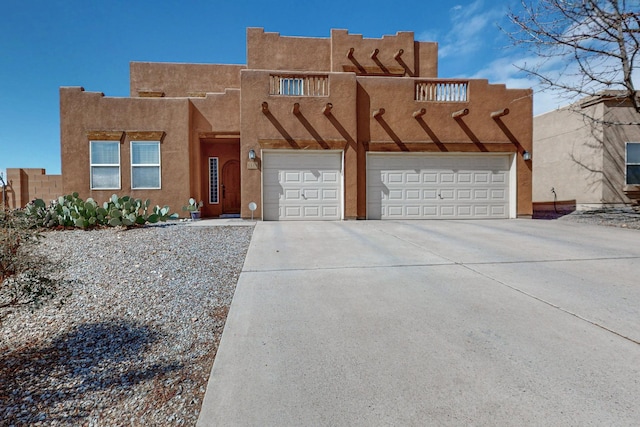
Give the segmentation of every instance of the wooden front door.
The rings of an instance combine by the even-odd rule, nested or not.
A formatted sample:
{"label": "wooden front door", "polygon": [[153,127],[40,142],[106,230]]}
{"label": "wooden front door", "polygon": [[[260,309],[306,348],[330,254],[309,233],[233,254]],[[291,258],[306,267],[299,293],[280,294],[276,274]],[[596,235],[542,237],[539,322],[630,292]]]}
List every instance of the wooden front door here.
{"label": "wooden front door", "polygon": [[221,184],[220,186],[222,194],[222,214],[240,214],[240,168],[239,161],[235,160],[229,160],[224,165],[222,171]]}

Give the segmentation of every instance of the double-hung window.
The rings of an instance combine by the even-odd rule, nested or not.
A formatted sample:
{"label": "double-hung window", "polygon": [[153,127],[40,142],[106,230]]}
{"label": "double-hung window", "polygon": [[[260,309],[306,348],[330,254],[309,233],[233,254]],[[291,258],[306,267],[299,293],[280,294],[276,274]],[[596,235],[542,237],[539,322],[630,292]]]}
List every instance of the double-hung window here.
{"label": "double-hung window", "polygon": [[160,155],[160,142],[156,141],[146,141],[142,142],[136,141],[131,141],[131,189],[161,189]]}
{"label": "double-hung window", "polygon": [[120,189],[120,141],[90,141],[90,183],[91,189]]}
{"label": "double-hung window", "polygon": [[626,185],[640,185],[640,142],[630,142],[626,144]]}

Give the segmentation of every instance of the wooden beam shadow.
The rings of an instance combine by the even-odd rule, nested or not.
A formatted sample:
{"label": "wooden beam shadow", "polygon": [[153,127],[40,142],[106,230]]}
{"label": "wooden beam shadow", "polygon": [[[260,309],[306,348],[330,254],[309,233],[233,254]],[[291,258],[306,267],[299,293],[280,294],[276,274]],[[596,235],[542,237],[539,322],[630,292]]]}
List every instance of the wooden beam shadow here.
{"label": "wooden beam shadow", "polygon": [[507,127],[501,119],[500,117],[495,117],[494,120],[509,140],[512,143],[518,148],[518,152],[521,153],[525,150],[524,149],[518,140]]}
{"label": "wooden beam shadow", "polygon": [[406,151],[406,152],[410,151],[408,148],[391,128],[384,119],[381,115],[375,118],[391,138],[399,147],[402,151]]}
{"label": "wooden beam shadow", "polygon": [[397,57],[396,60],[401,66],[405,71],[406,74],[410,77],[415,77],[414,73],[410,70],[408,66],[403,60],[401,57]]}
{"label": "wooden beam shadow", "polygon": [[382,71],[382,72],[386,74],[390,74],[390,73],[389,69],[376,57],[372,58],[373,60],[376,64]]}
{"label": "wooden beam shadow", "polygon": [[461,117],[455,117],[454,119],[458,124],[473,143],[477,146],[480,151],[485,152],[490,151],[486,147],[477,137],[470,128],[469,128]]}
{"label": "wooden beam shadow", "polygon": [[299,112],[295,115],[302,124],[323,149],[328,149],[330,148],[326,141],[322,137],[315,129],[307,120],[302,113],[303,112]]}
{"label": "wooden beam shadow", "polygon": [[349,58],[350,60],[359,71],[362,74],[367,74],[367,72],[366,70],[359,62],[354,56],[348,56],[348,60]]}
{"label": "wooden beam shadow", "polygon": [[332,113],[328,112],[329,113],[325,114],[327,118],[331,123],[338,131],[341,135],[347,142],[347,143],[351,148],[355,149],[357,148],[355,140],[351,136]]}
{"label": "wooden beam shadow", "polygon": [[300,147],[286,130],[270,111],[262,111],[265,115],[270,121],[278,131],[290,145],[293,148],[299,149]]}
{"label": "wooden beam shadow", "polygon": [[423,119],[422,117],[416,117],[416,120],[434,143],[441,150],[439,151],[447,152],[448,150],[446,147]]}

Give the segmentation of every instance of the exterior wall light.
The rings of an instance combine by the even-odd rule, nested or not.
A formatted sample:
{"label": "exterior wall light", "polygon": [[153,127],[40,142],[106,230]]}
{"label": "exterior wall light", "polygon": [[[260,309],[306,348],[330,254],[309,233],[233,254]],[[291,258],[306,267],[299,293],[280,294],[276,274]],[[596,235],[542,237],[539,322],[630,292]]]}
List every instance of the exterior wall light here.
{"label": "exterior wall light", "polygon": [[256,154],[254,150],[252,149],[250,149],[248,153],[248,156],[249,160],[255,160],[256,156]]}
{"label": "exterior wall light", "polygon": [[527,161],[531,160],[531,153],[525,150],[522,154],[523,158],[523,160]]}

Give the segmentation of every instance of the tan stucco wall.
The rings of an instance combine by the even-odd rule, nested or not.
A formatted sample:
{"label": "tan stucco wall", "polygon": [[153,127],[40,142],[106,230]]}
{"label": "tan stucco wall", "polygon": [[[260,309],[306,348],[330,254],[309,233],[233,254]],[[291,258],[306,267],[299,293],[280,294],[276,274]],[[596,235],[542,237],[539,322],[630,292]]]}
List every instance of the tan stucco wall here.
{"label": "tan stucco wall", "polygon": [[[485,80],[469,80],[468,102],[432,102],[414,101],[415,83],[417,79],[378,77],[358,77],[358,140],[368,146],[368,151],[461,152],[484,152],[517,153],[516,162],[518,186],[517,191],[517,216],[527,216],[532,214],[531,199],[532,171],[530,162],[525,162],[522,157],[524,150],[532,152],[532,102],[530,90],[506,89],[504,85],[491,85]],[[490,118],[491,112],[509,108],[509,114],[497,119]],[[452,118],[452,113],[467,108],[468,114],[458,119]],[[419,119],[414,118],[412,113],[422,108],[426,108],[426,114]],[[386,111],[381,117],[373,118],[373,112],[381,108]],[[367,196],[362,192],[361,199]]]}
{"label": "tan stucco wall", "polygon": [[136,97],[143,94],[139,92],[155,92],[155,96],[174,97],[184,97],[210,93],[222,93],[228,88],[240,88],[240,70],[247,67],[243,65],[204,64],[157,63],[141,62],[130,62],[130,97]]}
{"label": "tan stucco wall", "polygon": [[[80,88],[60,88],[63,189],[65,193],[78,192],[82,198],[92,197],[99,202],[107,200],[112,194],[127,195],[138,198],[149,198],[154,205],[169,205],[173,211],[181,213],[181,204],[185,204],[190,196],[189,179],[189,99],[141,98],[109,98],[100,93],[85,92]],[[122,133],[120,157],[121,171],[121,188],[117,190],[90,190],[90,173],[89,142],[91,132],[103,132]],[[161,190],[131,190],[130,149],[130,141],[134,138],[135,132],[165,132],[161,144]]]}
{"label": "tan stucco wall", "polygon": [[[371,75],[391,73],[413,77],[437,77],[437,43],[429,42],[414,42],[414,32],[399,32],[395,35],[386,35],[379,39],[365,38],[358,34],[349,34],[347,30],[340,30],[334,29],[331,33],[331,49],[332,71],[336,72],[353,71],[360,75]],[[378,53],[374,59],[371,54],[378,48]],[[353,48],[353,52],[350,57],[346,54]],[[403,53],[396,58],[396,54],[402,49]]]}
{"label": "tan stucco wall", "polygon": [[6,180],[7,185],[5,192],[6,204],[8,208],[13,209],[21,208],[34,199],[42,199],[47,203],[63,195],[62,175],[47,175],[45,169],[37,168],[8,168]]}
{"label": "tan stucco wall", "polygon": [[604,105],[603,117],[606,122],[619,123],[618,125],[606,125],[603,129],[604,135],[603,158],[603,199],[609,204],[623,203],[627,204],[635,202],[629,199],[625,191],[640,192],[640,186],[626,185],[626,142],[640,142],[640,126],[624,123],[638,123],[638,113],[629,105],[620,105],[619,101],[606,101]]}
{"label": "tan stucco wall", "polygon": [[[367,75],[385,74],[389,73],[417,77],[437,78],[437,42],[414,42],[414,32],[399,32],[394,35],[386,35],[379,39],[365,38],[358,34],[349,34],[347,30],[333,29],[329,38],[283,37],[279,33],[265,32],[263,28],[247,28],[247,68],[259,70],[299,71],[322,72],[328,71],[337,72],[349,71]],[[379,51],[375,59],[370,56],[375,49]],[[347,54],[353,47],[353,55],[349,58]],[[395,58],[401,48],[403,53]]]}
{"label": "tan stucco wall", "polygon": [[[357,175],[355,165],[357,160],[356,133],[356,107],[353,101],[356,97],[356,76],[351,73],[329,74],[330,95],[325,97],[300,97],[269,95],[269,71],[246,70],[241,73],[242,77],[241,124],[241,147],[242,217],[250,217],[251,213],[246,206],[251,200],[259,205],[257,212],[261,211],[261,170],[250,170],[245,166],[249,150],[254,149],[260,158],[261,149],[334,149],[345,150],[345,217],[354,219],[357,215],[356,206]],[[321,111],[328,102],[334,105],[328,117]],[[292,113],[293,103],[300,103],[301,114],[297,116]],[[264,114],[261,107],[263,102],[268,102],[269,114]]]}
{"label": "tan stucco wall", "polygon": [[[553,188],[558,200],[564,201],[575,200],[577,209],[583,209],[599,206],[607,202],[604,195],[604,149],[602,129],[598,124],[586,119],[583,115],[573,111],[567,107],[534,117],[534,145],[535,153],[533,159],[534,171],[533,202],[546,202],[554,200]],[[589,106],[583,113],[602,118],[603,104]]]}
{"label": "tan stucco wall", "polygon": [[228,138],[233,136],[240,137],[240,89],[230,89],[220,94],[209,94],[204,98],[190,98],[190,132],[189,136],[190,156],[190,194],[198,200],[205,199],[206,189],[201,186],[201,175],[207,173],[202,168],[200,144],[202,139],[213,140],[220,138]]}
{"label": "tan stucco wall", "polygon": [[[468,88],[468,102],[415,102],[415,74],[430,79],[437,75],[437,43],[415,42],[412,31],[375,39],[366,39],[343,30],[333,30],[331,38],[282,37],[277,33],[266,33],[260,28],[248,28],[247,33],[247,53],[248,67],[204,64],[164,64],[135,62],[131,64],[131,98],[109,98],[100,93],[88,93],[79,88],[62,88],[60,92],[63,186],[66,193],[77,191],[83,196],[105,201],[113,192],[149,198],[156,204],[169,204],[177,213],[189,197],[205,198],[204,155],[240,155],[241,191],[241,216],[252,216],[247,206],[250,201],[258,203],[257,218],[262,211],[261,159],[266,150],[338,150],[344,154],[344,215],[345,219],[366,218],[366,151],[451,152],[487,152],[516,154],[517,192],[517,216],[531,215],[532,163],[521,158],[524,151],[532,152],[532,91],[507,89],[502,85],[491,85],[485,80],[470,80]],[[162,134],[162,190],[132,191],[130,187],[130,141],[142,132]],[[121,189],[98,191],[89,189],[89,140],[100,133],[121,141]],[[297,74],[328,76],[328,94],[319,96],[291,96],[269,95],[269,82],[273,74]],[[247,159],[251,148],[258,154],[257,169],[250,168]],[[499,118],[490,118],[491,112],[509,108],[509,114]],[[470,112],[455,120],[451,113],[467,108]],[[422,107],[427,113],[417,120],[412,114]],[[377,118],[372,117],[373,110],[384,108],[386,113]],[[322,111],[329,103],[333,106],[329,115]],[[299,103],[299,114],[293,114],[294,103]],[[377,58],[370,57],[373,49],[379,49]],[[348,70],[358,63],[357,73]],[[354,49],[352,59],[347,56],[350,48]],[[262,106],[265,101],[268,106],[266,114]],[[374,76],[383,72],[389,76]]]}
{"label": "tan stucco wall", "polygon": [[247,28],[247,64],[249,69],[266,70],[313,71],[331,71],[331,57],[330,38],[283,37],[279,33],[265,32],[263,28]]}

